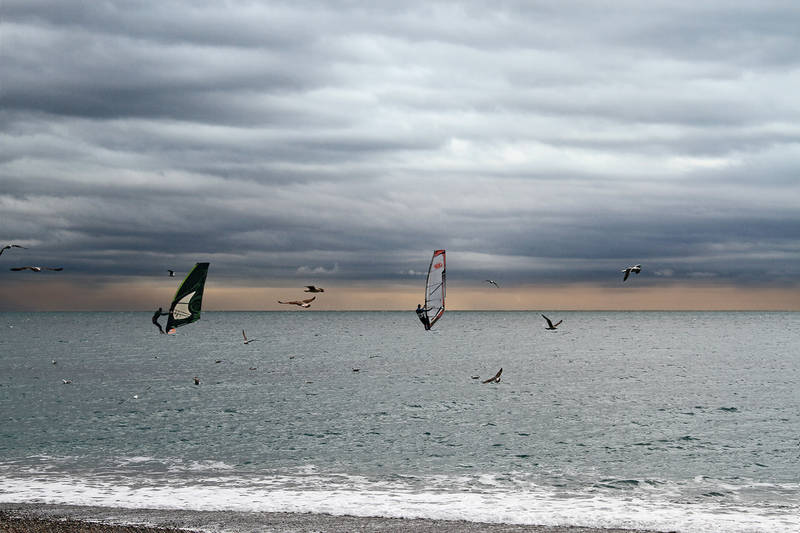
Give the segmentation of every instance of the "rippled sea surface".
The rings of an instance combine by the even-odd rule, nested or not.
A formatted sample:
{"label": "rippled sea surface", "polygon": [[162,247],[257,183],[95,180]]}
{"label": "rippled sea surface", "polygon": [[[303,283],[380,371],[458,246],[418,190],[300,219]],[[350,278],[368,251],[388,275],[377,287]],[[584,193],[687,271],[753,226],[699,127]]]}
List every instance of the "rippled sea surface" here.
{"label": "rippled sea surface", "polygon": [[[148,313],[0,313],[0,500],[146,508],[220,509],[438,518],[530,524],[636,527],[667,531],[734,531],[795,532],[800,530],[800,313],[546,312],[549,317],[564,321],[557,331],[547,331],[538,312],[448,312],[432,331],[425,333],[413,312],[299,312],[205,312],[200,322],[179,329],[177,336],[159,335]],[[500,384],[480,383],[503,368]],[[242,343],[241,329],[255,342]]]}

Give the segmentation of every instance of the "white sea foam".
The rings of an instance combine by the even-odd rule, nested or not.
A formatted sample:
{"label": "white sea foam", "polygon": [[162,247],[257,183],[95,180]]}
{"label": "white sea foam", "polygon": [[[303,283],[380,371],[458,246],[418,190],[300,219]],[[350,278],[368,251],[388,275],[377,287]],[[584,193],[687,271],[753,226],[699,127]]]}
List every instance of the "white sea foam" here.
{"label": "white sea foam", "polygon": [[[626,491],[620,494],[594,489],[567,493],[531,484],[515,483],[515,490],[489,476],[482,476],[480,489],[463,478],[446,483],[442,477],[430,480],[372,482],[361,476],[319,474],[307,467],[301,475],[245,478],[230,475],[133,477],[124,483],[99,476],[52,475],[38,476],[5,476],[0,479],[0,502],[13,503],[32,502],[134,508],[322,513],[337,515],[371,516],[462,520],[501,523],[635,528],[692,533],[794,533],[800,530],[800,502],[780,506],[728,504],[711,501],[707,504],[685,504],[673,498],[679,489],[668,484],[662,489]],[[774,488],[797,492],[799,486]],[[737,491],[747,486],[731,486]]]}

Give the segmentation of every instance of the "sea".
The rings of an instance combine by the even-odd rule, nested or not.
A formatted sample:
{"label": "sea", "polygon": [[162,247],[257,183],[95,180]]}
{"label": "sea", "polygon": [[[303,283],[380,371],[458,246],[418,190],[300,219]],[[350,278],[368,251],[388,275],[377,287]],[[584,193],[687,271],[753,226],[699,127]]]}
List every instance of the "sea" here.
{"label": "sea", "polygon": [[[318,513],[341,515],[441,519],[496,523],[582,526],[687,532],[800,532],[800,312],[542,312],[562,325],[548,332],[540,312],[447,312],[431,331],[424,331],[414,312],[334,312],[299,310],[283,312],[204,312],[200,321],[163,336],[150,322],[152,312],[0,312],[0,502],[81,505],[121,508]],[[499,383],[482,383],[502,369]],[[242,330],[254,341],[245,345]]]}

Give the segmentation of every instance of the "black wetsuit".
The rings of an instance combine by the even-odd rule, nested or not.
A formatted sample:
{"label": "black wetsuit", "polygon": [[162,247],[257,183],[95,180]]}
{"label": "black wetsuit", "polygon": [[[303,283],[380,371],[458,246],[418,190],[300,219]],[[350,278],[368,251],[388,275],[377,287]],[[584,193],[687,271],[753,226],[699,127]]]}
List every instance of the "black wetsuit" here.
{"label": "black wetsuit", "polygon": [[429,320],[426,313],[427,309],[418,306],[416,310],[418,317],[424,326],[426,330],[430,330],[430,325]]}
{"label": "black wetsuit", "polygon": [[162,327],[158,321],[161,315],[162,316],[170,314],[162,312],[162,308],[158,308],[160,309],[156,310],[152,318],[152,323],[157,326],[161,334],[165,334]]}

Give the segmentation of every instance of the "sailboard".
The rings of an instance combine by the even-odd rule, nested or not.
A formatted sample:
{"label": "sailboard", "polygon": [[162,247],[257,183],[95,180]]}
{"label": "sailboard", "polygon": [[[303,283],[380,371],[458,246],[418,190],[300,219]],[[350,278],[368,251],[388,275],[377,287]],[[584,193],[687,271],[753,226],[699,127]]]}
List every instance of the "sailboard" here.
{"label": "sailboard", "polygon": [[426,314],[428,324],[426,329],[430,329],[442,316],[445,310],[446,265],[445,264],[445,250],[435,250],[430,264],[426,281],[424,310]]}
{"label": "sailboard", "polygon": [[196,264],[183,281],[179,287],[172,302],[168,315],[166,330],[169,334],[175,333],[176,328],[196,321],[200,319],[202,302],[203,291],[208,271],[209,263],[196,263]]}

